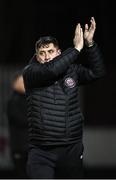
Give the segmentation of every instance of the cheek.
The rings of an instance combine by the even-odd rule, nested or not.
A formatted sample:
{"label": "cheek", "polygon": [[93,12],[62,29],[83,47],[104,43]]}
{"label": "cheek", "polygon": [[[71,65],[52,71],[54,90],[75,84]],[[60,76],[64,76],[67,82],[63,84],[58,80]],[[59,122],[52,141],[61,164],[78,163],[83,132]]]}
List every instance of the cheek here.
{"label": "cheek", "polygon": [[54,53],[52,56],[53,58],[57,57],[60,53],[58,52]]}
{"label": "cheek", "polygon": [[38,55],[38,59],[44,59],[44,56]]}
{"label": "cheek", "polygon": [[46,58],[44,56],[40,56],[40,59],[43,60]]}
{"label": "cheek", "polygon": [[37,60],[40,62],[44,60],[44,57],[42,56],[37,56]]}

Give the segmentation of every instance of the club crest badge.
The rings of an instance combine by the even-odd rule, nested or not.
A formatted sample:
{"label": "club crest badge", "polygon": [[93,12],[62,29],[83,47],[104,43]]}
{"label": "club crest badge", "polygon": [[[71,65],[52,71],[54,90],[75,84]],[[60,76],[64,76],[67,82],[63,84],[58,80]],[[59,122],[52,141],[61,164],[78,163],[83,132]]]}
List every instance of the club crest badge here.
{"label": "club crest badge", "polygon": [[65,85],[70,88],[76,87],[75,86],[76,84],[75,80],[70,77],[69,77],[65,79]]}

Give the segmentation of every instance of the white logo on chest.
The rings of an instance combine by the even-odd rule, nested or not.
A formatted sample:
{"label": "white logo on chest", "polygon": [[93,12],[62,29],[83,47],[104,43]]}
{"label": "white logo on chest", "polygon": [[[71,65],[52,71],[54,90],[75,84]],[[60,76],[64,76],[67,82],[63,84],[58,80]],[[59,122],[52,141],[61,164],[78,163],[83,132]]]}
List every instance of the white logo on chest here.
{"label": "white logo on chest", "polygon": [[69,77],[65,79],[65,85],[70,88],[76,87],[75,86],[76,84],[75,80],[70,77]]}

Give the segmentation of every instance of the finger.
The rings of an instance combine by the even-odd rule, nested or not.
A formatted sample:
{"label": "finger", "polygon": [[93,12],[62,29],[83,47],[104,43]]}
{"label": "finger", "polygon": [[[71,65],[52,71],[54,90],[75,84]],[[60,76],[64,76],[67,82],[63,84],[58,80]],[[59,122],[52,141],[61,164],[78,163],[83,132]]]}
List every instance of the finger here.
{"label": "finger", "polygon": [[85,31],[88,31],[88,24],[85,24]]}
{"label": "finger", "polygon": [[80,29],[80,23],[78,23],[75,30],[75,34],[79,33]]}
{"label": "finger", "polygon": [[91,28],[95,29],[96,27],[96,23],[94,17],[91,17],[90,23],[91,21],[90,30]]}
{"label": "finger", "polygon": [[83,37],[83,29],[81,27],[80,31],[80,35],[82,39]]}
{"label": "finger", "polygon": [[81,36],[82,29],[80,24],[79,31],[79,32]]}
{"label": "finger", "polygon": [[91,22],[92,20],[95,24],[95,18],[93,17],[91,17]]}

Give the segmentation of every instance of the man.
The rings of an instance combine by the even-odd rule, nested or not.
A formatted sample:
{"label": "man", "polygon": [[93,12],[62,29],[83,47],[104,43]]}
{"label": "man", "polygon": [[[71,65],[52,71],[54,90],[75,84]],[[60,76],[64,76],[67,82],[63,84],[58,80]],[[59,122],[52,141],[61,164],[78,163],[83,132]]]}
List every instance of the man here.
{"label": "man", "polygon": [[[81,85],[99,78],[104,75],[104,67],[102,57],[99,50],[97,44],[93,40],[94,35],[96,27],[95,19],[92,16],[90,27],[86,23],[85,27],[84,34],[80,24],[76,26],[75,34],[73,42],[74,44],[74,48],[70,48],[65,51],[61,53],[58,43],[56,39],[50,36],[45,37],[41,37],[36,43],[36,53],[27,67],[25,67],[23,75],[26,92],[28,108],[29,136],[29,148],[27,168],[29,177],[32,178],[82,178],[82,171],[83,145],[82,141],[83,127],[83,116],[80,110],[79,99],[78,94],[80,84]],[[79,63],[79,55],[84,46],[85,43],[85,48],[88,59],[88,67],[84,67],[83,65]]]}

